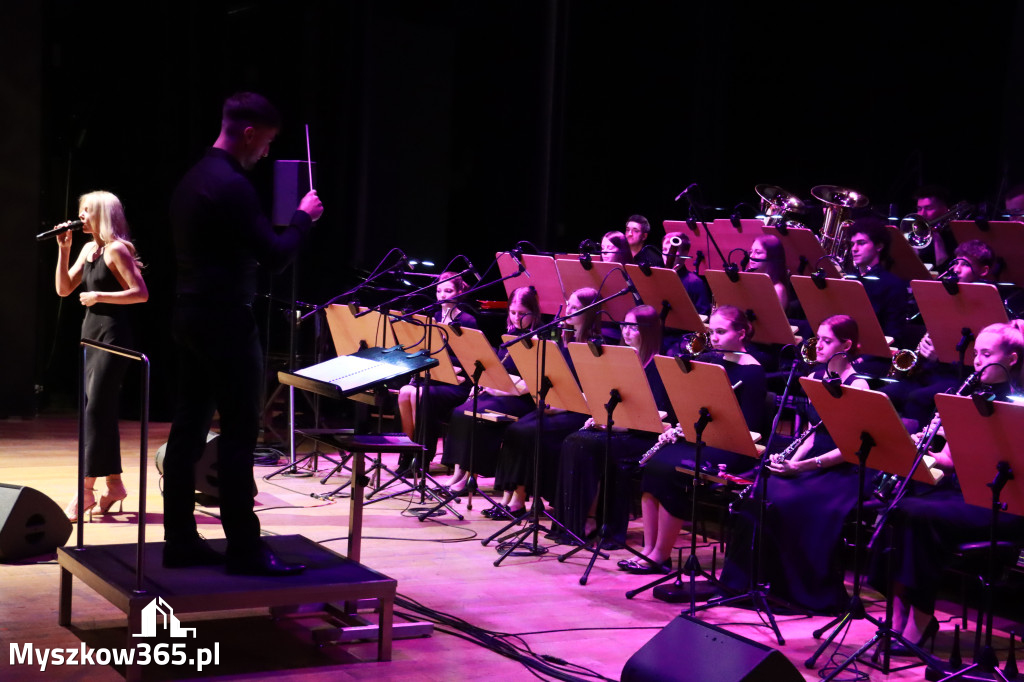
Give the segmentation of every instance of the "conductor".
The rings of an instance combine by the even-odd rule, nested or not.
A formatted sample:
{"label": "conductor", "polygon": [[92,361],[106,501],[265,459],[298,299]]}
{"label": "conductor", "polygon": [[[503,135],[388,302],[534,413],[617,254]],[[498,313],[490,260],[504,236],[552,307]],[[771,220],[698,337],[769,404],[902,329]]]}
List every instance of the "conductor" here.
{"label": "conductor", "polygon": [[[170,214],[177,264],[177,292],[172,324],[178,367],[176,405],[165,457],[164,522],[165,538],[163,564],[168,569],[225,563],[228,574],[279,576],[301,572],[305,566],[283,562],[262,542],[253,499],[253,453],[258,438],[260,385],[263,380],[262,352],[251,304],[256,293],[258,264],[280,271],[293,259],[324,208],[314,190],[303,196],[288,226],[278,233],[263,212],[255,189],[245,173],[264,157],[281,126],[280,112],[260,94],[242,92],[229,97],[224,103],[219,137],[203,158],[188,171],[171,196]],[[195,519],[195,466],[203,451],[215,409],[220,415],[217,461],[221,518],[228,544],[225,558],[200,539]]]}

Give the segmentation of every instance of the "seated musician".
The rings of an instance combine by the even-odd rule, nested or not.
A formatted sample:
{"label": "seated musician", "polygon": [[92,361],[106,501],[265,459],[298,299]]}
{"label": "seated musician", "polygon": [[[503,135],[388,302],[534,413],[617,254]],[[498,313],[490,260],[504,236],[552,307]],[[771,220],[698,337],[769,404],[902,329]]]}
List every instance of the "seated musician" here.
{"label": "seated musician", "polygon": [[[641,504],[643,517],[644,543],[642,553],[658,566],[636,560],[625,560],[619,563],[620,569],[635,573],[649,573],[668,572],[673,548],[683,524],[683,518],[690,510],[690,480],[675,469],[680,465],[694,466],[695,445],[678,439],[688,426],[678,425],[661,436],[660,440],[669,444],[662,446],[647,462],[643,470]],[[754,356],[747,352],[747,344],[754,329],[742,311],[732,306],[720,306],[712,314],[708,324],[713,352],[698,360],[717,363],[725,368],[731,383],[738,384],[736,394],[748,426],[753,430],[759,430],[764,419],[765,372]],[[747,470],[753,463],[748,457],[705,446],[702,450],[702,461],[709,463],[714,472],[720,463],[736,471]]]}
{"label": "seated musician", "polygon": [[[448,419],[453,409],[467,399],[471,385],[467,380],[456,386],[431,380],[429,390],[424,392],[426,382],[417,377],[399,390],[398,405],[403,431],[411,440],[421,443],[426,448],[425,465],[431,461],[435,453],[440,431],[440,424]],[[471,314],[460,309],[457,297],[469,288],[464,280],[454,272],[445,272],[438,276],[436,296],[441,308],[434,314],[435,322],[446,324],[456,323],[464,327],[477,328],[477,322]],[[399,473],[407,473],[414,460],[414,455],[404,454],[399,458]],[[418,416],[423,416],[422,429],[422,442],[418,440]],[[426,414],[417,415],[422,401]],[[420,401],[423,394],[428,396],[427,400]]]}
{"label": "seated musician", "polygon": [[[686,267],[686,258],[689,254],[691,246],[691,241],[688,235],[683,232],[667,232],[662,241],[662,253],[665,259],[665,267],[676,270],[687,293],[698,313],[702,315],[709,315],[711,307],[711,300],[708,287],[704,280]],[[678,241],[678,246],[673,247],[674,240]]]}
{"label": "seated musician", "polygon": [[[554,502],[554,514],[569,531],[582,538],[597,529],[602,481],[607,485],[607,507],[602,514],[607,528],[606,539],[611,547],[624,545],[630,505],[629,497],[630,480],[641,455],[655,443],[656,435],[651,433],[613,428],[606,461],[607,434],[605,429],[596,427],[590,418],[583,429],[568,436],[562,445],[557,490]],[[638,353],[658,409],[666,412],[670,411],[669,401],[653,358],[661,350],[662,332],[658,312],[651,306],[641,305],[627,312],[622,329],[624,342]]]}
{"label": "seated musician", "polygon": [[[538,434],[538,414],[533,410],[508,427],[503,436],[496,469],[494,488],[504,492],[499,508],[484,510],[483,515],[498,520],[509,518],[508,512],[518,517],[525,516],[527,495],[533,491],[534,458],[539,437],[540,455],[540,478],[539,487],[541,498],[553,500],[561,444],[566,436],[582,427],[588,415],[573,412],[548,410],[543,417],[543,431]],[[565,315],[569,315],[560,340],[562,353],[571,370],[573,366],[567,348],[568,343],[575,341],[585,342],[600,338],[599,307],[576,314],[577,311],[597,301],[600,297],[596,289],[587,287],[576,290],[566,301]]]}
{"label": "seated musician", "polygon": [[645,264],[654,267],[661,267],[663,263],[655,247],[645,247],[650,231],[650,223],[643,215],[632,215],[627,220],[624,232],[630,252],[630,262],[638,265]]}
{"label": "seated musician", "polygon": [[[966,503],[954,476],[946,476],[938,486],[917,487],[900,500],[888,519],[892,527],[891,542],[880,542],[874,548],[869,583],[884,593],[888,593],[886,555],[891,547],[892,594],[894,605],[894,629],[911,642],[922,645],[937,634],[938,622],[934,616],[935,602],[943,569],[951,562],[955,548],[963,543],[989,539],[992,510]],[[999,400],[1005,400],[1021,376],[1021,360],[1024,356],[1024,321],[1016,321],[986,326],[978,335],[975,344],[974,368],[981,383],[993,392]],[[1011,514],[1000,514],[997,534],[1000,539],[1021,538],[1024,534],[1024,518]],[[935,456],[937,466],[951,472],[955,471],[947,443]],[[909,653],[895,642],[889,651],[895,655]]]}
{"label": "seated musician", "polygon": [[629,245],[624,234],[620,231],[610,231],[603,236],[601,242],[601,260],[607,262],[613,262],[619,264],[624,264],[633,262]]}
{"label": "seated musician", "polygon": [[[472,415],[473,402],[471,397],[453,411],[446,435],[442,463],[455,469],[448,485],[451,492],[458,493],[465,489],[471,475],[493,476],[502,435],[509,422],[478,420],[474,428]],[[541,319],[539,296],[533,285],[513,290],[508,303],[507,333],[517,335],[540,325]],[[491,411],[515,417],[523,416],[533,409],[534,403],[529,394],[512,394],[485,387],[479,389],[476,408],[477,414]],[[520,390],[525,391],[525,383],[516,374],[515,366],[506,349],[501,349],[499,354],[502,364],[509,373]],[[472,434],[473,452],[469,452]]]}
{"label": "seated musician", "polygon": [[771,235],[764,235],[754,240],[750,246],[748,272],[761,272],[767,274],[770,278],[783,310],[788,312],[791,299],[788,268],[786,262],[784,247],[778,237]]}
{"label": "seated musician", "polygon": [[1019,183],[1014,185],[1006,192],[1004,208],[1007,219],[1019,221],[1024,220],[1024,183]]}
{"label": "seated musician", "polygon": [[[770,585],[769,595],[813,612],[833,613],[841,610],[848,601],[840,558],[841,532],[844,521],[856,505],[858,478],[856,467],[845,462],[824,426],[817,427],[796,440],[786,452],[771,456],[766,468],[772,474],[767,482],[767,509],[763,528],[761,556],[772,558],[761,563],[760,580]],[[823,362],[809,375],[816,380],[834,376],[845,386],[867,390],[869,384],[856,376],[853,363],[858,353],[859,330],[856,321],[844,314],[825,319],[817,329],[816,357]],[[721,583],[728,589],[742,592],[749,589],[754,527],[746,513],[751,507],[736,519],[735,531],[727,552]],[[819,422],[812,406],[809,417],[814,425]]]}
{"label": "seated musician", "polygon": [[[950,192],[944,187],[937,185],[926,185],[918,188],[913,195],[916,203],[916,213],[930,223],[935,221],[951,211]],[[932,264],[941,271],[945,268],[956,246],[956,242],[951,230],[943,229],[933,226],[931,231],[932,235],[932,241],[928,246],[918,250],[918,254],[922,261]]]}
{"label": "seated musician", "polygon": [[898,341],[904,332],[907,302],[907,285],[903,280],[888,271],[891,260],[890,252],[891,236],[882,220],[872,217],[855,219],[849,229],[851,258],[884,333]]}

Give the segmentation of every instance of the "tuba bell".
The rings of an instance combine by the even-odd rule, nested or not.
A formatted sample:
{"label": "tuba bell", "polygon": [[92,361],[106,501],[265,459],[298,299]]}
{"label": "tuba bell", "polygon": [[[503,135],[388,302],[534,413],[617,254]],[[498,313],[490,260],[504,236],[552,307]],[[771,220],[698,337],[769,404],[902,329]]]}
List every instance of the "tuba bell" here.
{"label": "tuba bell", "polygon": [[811,189],[811,194],[825,205],[825,214],[819,238],[823,249],[827,255],[834,256],[845,262],[849,248],[849,238],[848,229],[852,221],[850,217],[852,209],[864,207],[870,202],[861,192],[836,186],[820,185]]}
{"label": "tuba bell", "polygon": [[819,361],[817,357],[817,347],[818,338],[815,336],[811,336],[801,342],[799,346],[799,354],[804,363],[811,365],[817,364]]}
{"label": "tuba bell", "polygon": [[[797,196],[780,187],[766,184],[760,184],[755,187],[755,191],[761,199],[761,211],[764,216],[765,225],[778,225],[783,221],[785,214],[790,212],[803,213],[805,209],[805,203]],[[803,226],[798,223],[792,226]]]}
{"label": "tuba bell", "polygon": [[680,341],[680,348],[688,354],[694,356],[699,355],[705,351],[712,348],[710,333],[704,332],[692,332],[684,335]]}

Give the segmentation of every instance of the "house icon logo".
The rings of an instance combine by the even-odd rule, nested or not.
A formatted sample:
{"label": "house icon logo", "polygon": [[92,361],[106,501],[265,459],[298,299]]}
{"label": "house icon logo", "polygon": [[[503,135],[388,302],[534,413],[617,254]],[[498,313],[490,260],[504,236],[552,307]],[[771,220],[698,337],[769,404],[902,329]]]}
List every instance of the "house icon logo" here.
{"label": "house icon logo", "polygon": [[182,628],[179,620],[174,614],[173,609],[161,597],[157,597],[143,608],[141,621],[142,631],[132,637],[157,637],[159,627],[173,638],[196,637],[196,628]]}

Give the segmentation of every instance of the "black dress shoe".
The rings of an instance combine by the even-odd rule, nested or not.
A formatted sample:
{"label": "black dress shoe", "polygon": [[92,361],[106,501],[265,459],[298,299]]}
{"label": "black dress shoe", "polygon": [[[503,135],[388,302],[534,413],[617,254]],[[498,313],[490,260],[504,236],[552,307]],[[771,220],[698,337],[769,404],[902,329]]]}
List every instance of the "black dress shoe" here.
{"label": "black dress shoe", "polygon": [[[926,643],[930,642],[930,650],[934,652],[935,639],[939,629],[939,621],[933,616],[916,644],[917,647],[923,649]],[[890,656],[916,656],[917,654],[897,640],[893,640],[890,644],[889,650]]]}
{"label": "black dress shoe", "polygon": [[219,565],[225,563],[225,557],[211,548],[206,542],[200,539],[188,542],[180,543],[169,542],[164,544],[162,561],[164,568],[178,568]]}
{"label": "black dress shoe", "polygon": [[288,563],[277,557],[269,547],[262,545],[256,550],[243,552],[233,552],[229,551],[226,564],[226,573],[234,575],[245,575],[273,577],[295,575],[305,570],[306,566],[302,564]]}
{"label": "black dress shoe", "polygon": [[636,559],[628,560],[622,568],[629,573],[634,574],[668,574],[671,569],[671,560],[669,559],[660,564],[653,565],[647,561]]}

